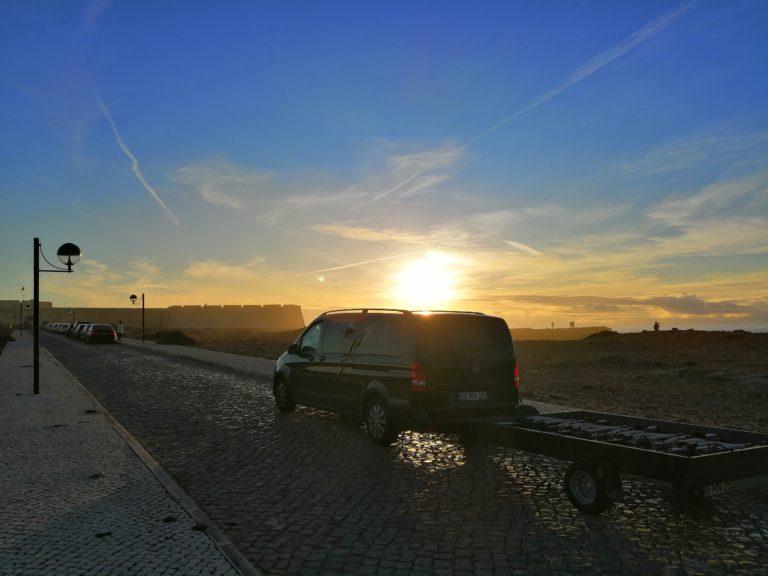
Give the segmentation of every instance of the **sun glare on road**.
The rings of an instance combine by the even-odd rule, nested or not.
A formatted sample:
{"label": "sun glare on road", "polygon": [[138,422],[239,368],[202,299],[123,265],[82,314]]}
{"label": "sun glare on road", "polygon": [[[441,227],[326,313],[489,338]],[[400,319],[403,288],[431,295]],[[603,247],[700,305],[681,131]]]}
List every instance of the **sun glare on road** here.
{"label": "sun glare on road", "polygon": [[419,259],[408,263],[395,275],[394,281],[393,298],[397,304],[409,308],[434,309],[443,307],[457,297],[458,270],[455,259],[445,254],[437,252],[430,252]]}

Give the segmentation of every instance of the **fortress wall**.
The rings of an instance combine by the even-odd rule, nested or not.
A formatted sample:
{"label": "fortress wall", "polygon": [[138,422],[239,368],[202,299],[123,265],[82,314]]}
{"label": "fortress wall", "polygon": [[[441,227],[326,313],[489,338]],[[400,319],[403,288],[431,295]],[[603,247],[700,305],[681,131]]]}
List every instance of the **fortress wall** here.
{"label": "fortress wall", "polygon": [[[151,331],[166,329],[239,329],[261,331],[281,331],[302,328],[304,324],[300,306],[296,305],[184,305],[165,308],[146,308],[145,313],[146,330]],[[68,322],[82,320],[116,325],[121,319],[127,328],[141,328],[141,307],[137,305],[124,308],[103,308],[91,307],[83,308],[55,307],[49,302],[41,302],[41,321],[46,322]],[[18,301],[0,301],[0,321],[9,324],[18,322]],[[31,321],[32,315],[31,310],[24,314],[25,320]]]}
{"label": "fortress wall", "polygon": [[300,306],[296,305],[268,305],[264,306],[254,305],[235,305],[213,306],[176,306],[168,308],[167,324],[169,328],[176,329],[194,328],[227,329],[241,329],[265,331],[280,331],[301,328],[304,324]]}
{"label": "fortress wall", "polygon": [[[21,306],[21,311],[19,300],[4,300],[0,302],[0,325],[5,326],[18,325],[20,313],[26,322],[31,322],[33,317],[32,304],[32,300],[24,300]],[[49,309],[52,307],[52,302],[46,301],[40,301],[40,306],[41,316]],[[29,309],[25,308],[28,304]]]}

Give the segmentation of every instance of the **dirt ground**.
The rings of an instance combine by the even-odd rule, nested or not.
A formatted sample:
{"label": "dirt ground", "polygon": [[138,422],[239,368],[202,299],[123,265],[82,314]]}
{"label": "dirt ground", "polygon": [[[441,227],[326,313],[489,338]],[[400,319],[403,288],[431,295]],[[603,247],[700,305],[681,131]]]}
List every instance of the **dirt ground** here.
{"label": "dirt ground", "polygon": [[[536,340],[516,340],[521,369],[521,388],[524,398],[595,410],[702,424],[768,432],[768,335],[743,332],[713,332],[682,330],[623,334],[602,332],[580,340],[562,341]],[[205,348],[270,358],[278,357],[295,338],[299,331],[264,334],[230,331],[184,331]]]}
{"label": "dirt ground", "polygon": [[597,334],[582,340],[566,342],[536,341],[521,341],[517,343],[524,397],[596,410],[679,421],[768,432],[768,335],[743,332],[712,332],[683,330],[624,334],[608,333]]}

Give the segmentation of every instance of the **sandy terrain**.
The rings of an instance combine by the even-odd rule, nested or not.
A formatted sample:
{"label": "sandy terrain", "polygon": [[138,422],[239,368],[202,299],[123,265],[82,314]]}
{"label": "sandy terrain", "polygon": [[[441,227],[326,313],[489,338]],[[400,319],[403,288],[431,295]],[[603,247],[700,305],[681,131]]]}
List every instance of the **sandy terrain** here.
{"label": "sandy terrain", "polygon": [[[570,341],[516,340],[521,367],[523,396],[532,399],[604,411],[768,432],[768,334],[753,334],[745,332],[710,332],[681,330],[624,334],[596,334],[583,339]],[[296,336],[297,331],[267,334],[228,331],[185,331],[205,348],[271,358],[276,358]]]}

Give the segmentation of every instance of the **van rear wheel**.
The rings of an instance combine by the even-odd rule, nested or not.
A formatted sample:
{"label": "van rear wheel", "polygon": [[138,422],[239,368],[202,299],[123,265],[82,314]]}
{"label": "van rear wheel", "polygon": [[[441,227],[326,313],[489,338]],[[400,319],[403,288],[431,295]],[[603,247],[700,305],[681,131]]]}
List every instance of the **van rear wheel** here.
{"label": "van rear wheel", "polygon": [[389,445],[396,439],[400,432],[395,428],[392,421],[391,410],[385,401],[379,397],[375,396],[367,402],[365,417],[367,433],[372,442],[381,445]]}

